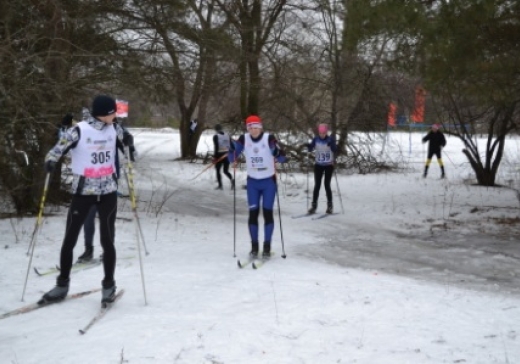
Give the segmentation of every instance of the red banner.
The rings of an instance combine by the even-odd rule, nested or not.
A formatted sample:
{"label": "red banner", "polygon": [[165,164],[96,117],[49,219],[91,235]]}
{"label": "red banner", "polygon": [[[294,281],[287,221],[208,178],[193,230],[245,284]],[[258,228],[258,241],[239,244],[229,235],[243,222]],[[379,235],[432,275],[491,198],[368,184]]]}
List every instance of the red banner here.
{"label": "red banner", "polygon": [[418,87],[416,88],[415,97],[415,104],[413,112],[411,118],[414,123],[420,123],[424,122],[425,104],[426,92],[422,87]]}
{"label": "red banner", "polygon": [[397,107],[394,103],[390,102],[388,106],[388,111],[387,118],[388,126],[394,127],[396,124],[396,117]]}
{"label": "red banner", "polygon": [[116,112],[116,117],[121,118],[126,118],[128,117],[129,105],[127,101],[121,100],[116,100],[117,111]]}

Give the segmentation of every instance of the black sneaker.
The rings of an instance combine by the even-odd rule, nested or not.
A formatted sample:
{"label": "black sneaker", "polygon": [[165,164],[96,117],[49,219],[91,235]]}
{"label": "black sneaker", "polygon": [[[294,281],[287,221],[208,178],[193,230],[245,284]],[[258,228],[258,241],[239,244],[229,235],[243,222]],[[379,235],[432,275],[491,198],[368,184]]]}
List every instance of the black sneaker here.
{"label": "black sneaker", "polygon": [[67,284],[68,285],[60,286],[56,285],[55,287],[48,292],[44,294],[42,298],[38,303],[39,304],[51,303],[58,302],[66,298],[69,289],[69,285]]}
{"label": "black sneaker", "polygon": [[83,262],[87,262],[92,260],[93,258],[93,249],[91,246],[90,248],[86,248],[84,253],[78,257],[78,261],[79,263]]}

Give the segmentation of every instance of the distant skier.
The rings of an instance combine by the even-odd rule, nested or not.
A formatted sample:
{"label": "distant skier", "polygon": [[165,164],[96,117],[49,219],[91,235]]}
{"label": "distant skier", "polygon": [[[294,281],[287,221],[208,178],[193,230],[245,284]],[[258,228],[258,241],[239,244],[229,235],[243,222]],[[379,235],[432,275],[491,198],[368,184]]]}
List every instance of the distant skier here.
{"label": "distant skier", "polygon": [[327,206],[326,213],[331,214],[333,213],[333,200],[331,186],[331,181],[334,168],[334,155],[337,151],[337,146],[334,137],[328,135],[328,128],[327,124],[320,124],[318,127],[318,135],[314,137],[310,144],[305,144],[309,151],[315,151],[314,178],[315,185],[314,187],[311,207],[308,212],[312,214],[316,212],[318,199],[321,186],[321,182],[324,175],[324,186],[327,197]]}
{"label": "distant skier", "polygon": [[252,245],[250,256],[257,257],[259,250],[259,236],[258,220],[261,206],[263,211],[264,223],[264,232],[263,257],[269,257],[271,250],[271,241],[274,228],[274,220],[273,211],[274,203],[277,191],[275,169],[275,159],[279,162],[285,162],[286,160],[283,152],[280,148],[277,141],[273,135],[263,131],[262,121],[258,115],[251,115],[246,118],[247,133],[241,135],[235,145],[235,152],[227,154],[230,162],[234,162],[242,152],[244,152],[246,161],[247,173],[247,197],[249,209],[249,217],[248,224]]}
{"label": "distant skier", "polygon": [[222,166],[223,168],[223,173],[228,177],[231,182],[231,188],[234,189],[235,183],[232,176],[229,172],[229,167],[230,163],[228,159],[223,157],[230,151],[231,147],[231,140],[229,135],[223,131],[222,125],[218,124],[215,127],[216,134],[213,137],[214,151],[213,158],[215,163],[215,167],[218,185],[216,189],[223,189],[221,173]]}
{"label": "distant skier", "polygon": [[189,130],[189,136],[188,134],[189,140],[190,140],[195,133],[198,125],[198,121],[197,119],[193,119],[190,121]]}
{"label": "distant skier", "polygon": [[441,169],[441,178],[445,178],[445,171],[443,163],[441,154],[442,148],[444,148],[446,144],[446,140],[444,134],[439,130],[440,126],[437,124],[433,124],[430,131],[422,140],[423,143],[429,142],[427,158],[424,171],[423,177],[426,178],[428,173],[429,166],[431,162],[433,155],[436,155],[438,163]]}

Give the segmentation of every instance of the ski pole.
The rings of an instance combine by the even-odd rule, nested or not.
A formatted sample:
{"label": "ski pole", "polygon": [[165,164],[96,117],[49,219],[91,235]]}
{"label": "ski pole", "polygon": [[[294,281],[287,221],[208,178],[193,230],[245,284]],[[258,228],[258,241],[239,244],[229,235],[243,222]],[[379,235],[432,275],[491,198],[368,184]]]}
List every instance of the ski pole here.
{"label": "ski pole", "polygon": [[282,225],[281,212],[279,197],[278,188],[278,184],[276,187],[277,204],[278,206],[279,218],[279,222],[281,238],[282,252],[282,258],[284,258],[284,260],[287,256],[285,252],[284,242]]}
{"label": "ski pole", "polygon": [[130,161],[128,161],[128,173],[124,168],[125,175],[129,189],[131,204],[132,210],[134,214],[136,222],[143,245],[146,255],[149,255],[146,245],[139,218],[137,212],[137,208],[135,190],[133,179],[133,169],[132,165]]}
{"label": "ski pole", "polygon": [[234,185],[233,192],[233,257],[236,257],[236,163],[237,165],[236,159],[236,155],[234,151],[233,157],[234,155],[233,172]]}
{"label": "ski pole", "polygon": [[135,220],[136,236],[137,245],[140,267],[140,271],[143,291],[144,297],[145,305],[147,305],[147,299],[145,282],[142,255],[141,248],[140,237],[147,255],[149,254],[146,247],[140,224],[139,218],[137,212],[135,192],[133,181],[132,165],[130,160],[127,158],[128,173],[125,168],[123,168],[125,175],[125,177],[128,185],[132,208],[134,215]]}
{"label": "ski pole", "polygon": [[45,203],[46,196],[50,179],[50,173],[47,173],[45,178],[44,187],[42,195],[39,206],[39,211],[34,230],[32,235],[31,242],[29,247],[30,253],[30,257],[28,265],[24,284],[21,301],[23,302],[30,269],[32,262],[32,260],[36,243],[36,238],[39,232],[42,221],[42,217]]}
{"label": "ski pole", "polygon": [[225,158],[227,158],[228,154],[227,153],[225,154],[219,158],[217,160],[213,161],[200,172],[192,178],[189,180],[194,180],[204,173],[206,171],[212,167],[214,166]]}
{"label": "ski pole", "polygon": [[30,244],[26,253],[26,255],[29,255],[31,249],[35,241],[37,233],[42,223],[42,218],[45,201],[49,183],[50,181],[50,173],[46,173],[46,179],[45,179],[43,192],[40,200],[38,216],[37,217],[33,231],[31,239]]}
{"label": "ski pole", "polygon": [[306,177],[307,181],[306,196],[307,207],[306,211],[309,211],[309,178],[310,162],[309,151],[307,154],[307,164],[306,172],[307,170]]}
{"label": "ski pole", "polygon": [[[277,203],[279,215],[279,224],[281,237],[282,253],[282,258],[286,258],[287,256],[285,252],[282,223],[281,214],[280,202],[279,199],[278,180],[276,172],[276,167],[275,170],[275,181],[275,191],[277,199]],[[277,159],[273,159],[273,163],[275,163]]]}
{"label": "ski pole", "polygon": [[443,152],[444,154],[455,168],[457,168],[457,167],[453,162],[446,152],[444,150]]}
{"label": "ski pole", "polygon": [[342,214],[344,214],[344,210],[342,198],[341,191],[339,185],[337,174],[336,168],[334,168],[334,172],[337,186],[339,201],[340,199],[341,210],[342,208]]}

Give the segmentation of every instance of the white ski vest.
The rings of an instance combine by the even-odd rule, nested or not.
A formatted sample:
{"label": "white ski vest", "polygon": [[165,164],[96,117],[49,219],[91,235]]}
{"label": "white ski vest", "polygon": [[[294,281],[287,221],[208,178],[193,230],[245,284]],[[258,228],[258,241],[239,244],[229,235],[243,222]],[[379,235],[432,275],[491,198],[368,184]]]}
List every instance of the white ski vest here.
{"label": "white ski vest", "polygon": [[315,160],[316,164],[324,165],[328,165],[333,164],[334,160],[334,154],[331,149],[331,147],[326,144],[327,140],[327,138],[325,142],[317,141],[316,140],[315,147]]}
{"label": "white ski vest", "polygon": [[262,138],[257,142],[253,141],[249,133],[245,133],[245,142],[244,153],[246,158],[247,172],[248,176],[257,179],[269,178],[275,174],[274,158],[269,147],[268,141],[269,135],[268,133],[264,133]]}
{"label": "white ski vest", "polygon": [[116,142],[117,138],[117,133],[115,129],[112,125],[108,125],[101,130],[98,130],[92,127],[86,122],[82,121],[77,124],[80,130],[80,138],[75,148],[71,149],[72,161],[71,168],[73,173],[89,178],[97,178],[111,175],[115,173]]}
{"label": "white ski vest", "polygon": [[217,133],[218,148],[218,152],[228,152],[230,148],[230,139],[229,135],[225,133],[223,134]]}

